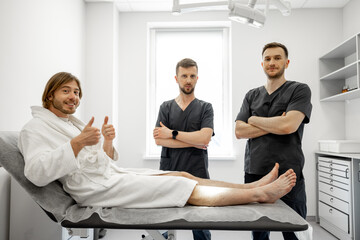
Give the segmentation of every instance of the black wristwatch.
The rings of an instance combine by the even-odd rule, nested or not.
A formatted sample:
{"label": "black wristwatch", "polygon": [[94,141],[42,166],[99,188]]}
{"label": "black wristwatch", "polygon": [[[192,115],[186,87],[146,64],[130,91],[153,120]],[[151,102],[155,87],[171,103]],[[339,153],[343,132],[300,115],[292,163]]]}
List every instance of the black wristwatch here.
{"label": "black wristwatch", "polygon": [[172,132],[172,138],[175,139],[176,139],[177,134],[178,136],[178,131],[174,130]]}

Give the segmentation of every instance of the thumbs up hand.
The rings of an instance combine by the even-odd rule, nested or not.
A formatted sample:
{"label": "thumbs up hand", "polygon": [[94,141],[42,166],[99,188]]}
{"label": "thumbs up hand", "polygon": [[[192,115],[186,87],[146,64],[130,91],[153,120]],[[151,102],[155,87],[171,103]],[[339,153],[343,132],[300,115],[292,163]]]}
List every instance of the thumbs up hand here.
{"label": "thumbs up hand", "polygon": [[104,120],[104,122],[102,126],[102,131],[101,129],[102,134],[104,137],[105,141],[112,141],[115,137],[115,128],[112,126],[114,125],[108,124],[108,119],[109,119],[107,115]]}
{"label": "thumbs up hand", "polygon": [[90,121],[88,123],[84,128],[81,133],[70,141],[70,143],[73,149],[74,153],[76,157],[83,147],[88,146],[96,145],[100,140],[101,134],[100,135],[100,130],[95,127],[91,126],[94,122],[94,117],[92,117]]}
{"label": "thumbs up hand", "polygon": [[98,128],[92,126],[92,125],[94,121],[94,117],[92,117],[79,136],[81,136],[81,140],[80,142],[85,146],[89,146],[97,144],[99,141],[101,136]]}

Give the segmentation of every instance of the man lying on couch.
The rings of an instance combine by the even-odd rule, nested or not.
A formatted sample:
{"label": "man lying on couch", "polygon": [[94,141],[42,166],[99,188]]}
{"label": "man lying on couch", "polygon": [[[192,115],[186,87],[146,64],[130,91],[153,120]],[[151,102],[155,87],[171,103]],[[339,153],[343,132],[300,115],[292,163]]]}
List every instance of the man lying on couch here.
{"label": "man lying on couch", "polygon": [[[294,171],[290,169],[278,178],[278,164],[264,177],[256,182],[245,184],[237,184],[198,178],[185,172],[176,172],[146,169],[132,169],[120,168],[112,162],[119,157],[112,143],[115,136],[115,130],[106,117],[102,126],[101,131],[93,126],[94,117],[86,125],[72,115],[79,105],[82,94],[80,83],[76,77],[67,72],[60,72],[51,77],[46,86],[42,97],[43,107],[36,106],[32,107],[33,118],[25,125],[20,133],[18,146],[24,157],[25,163],[25,176],[37,186],[44,186],[57,179],[62,183],[64,190],[70,194],[80,206],[91,206],[136,208],[182,207],[186,204],[205,206],[220,206],[244,204],[252,202],[272,203],[289,192],[295,184],[296,178]],[[100,139],[102,134],[104,139],[102,146]]]}

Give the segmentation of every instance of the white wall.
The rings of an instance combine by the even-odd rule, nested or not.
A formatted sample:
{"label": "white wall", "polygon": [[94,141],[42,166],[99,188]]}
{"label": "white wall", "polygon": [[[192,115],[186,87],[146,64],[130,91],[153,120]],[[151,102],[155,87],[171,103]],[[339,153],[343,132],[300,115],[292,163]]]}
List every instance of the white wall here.
{"label": "white wall", "polygon": [[95,117],[94,126],[101,128],[105,116],[109,116],[111,124],[117,122],[117,113],[118,105],[116,99],[117,93],[118,71],[117,73],[118,42],[114,43],[118,36],[117,29],[118,21],[114,21],[118,18],[118,13],[115,9],[113,3],[86,3],[86,40],[85,63],[85,76],[86,80],[84,86],[82,103],[83,101],[82,109],[84,112],[84,122],[90,121],[91,116]]}
{"label": "white wall", "polygon": [[[237,23],[232,23],[233,89],[233,119],[235,119],[245,94],[249,89],[265,84],[265,78],[260,64],[262,46],[271,41],[281,41],[289,47],[291,62],[286,74],[288,79],[307,83],[312,90],[312,97],[313,109],[311,121],[305,128],[303,147],[306,159],[306,163],[304,172],[307,184],[308,202],[308,214],[315,216],[315,164],[314,153],[317,149],[317,143],[319,139],[344,138],[344,125],[335,131],[329,131],[336,122],[344,122],[343,110],[335,111],[333,105],[319,103],[319,90],[318,57],[342,40],[342,13],[342,9],[293,10],[291,16],[283,17],[278,11],[271,11],[264,28],[256,29]],[[145,152],[146,127],[145,123],[146,115],[146,67],[147,41],[146,22],[167,21],[228,21],[227,13],[221,12],[212,13],[191,13],[176,17],[168,13],[120,13],[119,22],[120,32],[119,47],[120,68],[119,91],[119,125],[118,132],[119,150],[121,158],[118,164],[128,167],[144,167],[159,168],[159,161],[142,160]],[[243,160],[245,144],[245,140],[238,140],[234,140],[234,149],[237,156],[236,161],[210,161],[210,173],[212,178],[232,181],[243,182]]]}
{"label": "white wall", "polygon": [[[60,71],[68,71],[83,79],[84,52],[85,6],[83,0],[51,0],[0,0],[0,110],[1,114],[0,121],[0,131],[19,131],[24,124],[31,118],[30,105],[41,105],[41,96],[46,83],[53,74]],[[19,234],[23,233],[29,236],[30,232],[24,233],[23,231],[31,230],[41,234],[42,229],[31,228],[31,219],[27,222],[28,230],[10,226]],[[21,198],[22,206],[32,211],[42,212],[40,208],[33,208],[34,201]],[[3,208],[9,209],[9,205],[5,208],[2,201],[0,221],[10,223],[9,219],[4,219]],[[1,237],[8,234],[7,229],[2,228],[6,226],[1,224],[0,239],[9,239]],[[23,218],[13,221],[16,224],[27,219]],[[16,239],[31,239],[25,237]],[[41,225],[40,219],[37,224]],[[0,188],[5,189],[6,185]]]}
{"label": "white wall", "polygon": [[350,1],[343,9],[343,38],[344,40],[348,39],[356,34],[360,33],[360,17],[359,13],[360,7],[360,1],[356,0],[350,0]]}
{"label": "white wall", "polygon": [[[344,41],[357,34],[360,33],[360,17],[359,13],[360,9],[360,1],[356,0],[352,0],[343,8],[343,41]],[[360,99],[355,99],[345,103],[345,113],[346,139],[356,140],[360,140],[360,128],[359,124],[360,120]],[[357,80],[360,81],[360,79]]]}
{"label": "white wall", "polygon": [[51,1],[43,0],[0,0],[0,7],[0,99],[1,97],[0,106],[1,115],[0,122],[0,130],[19,130],[31,117],[29,105],[41,105],[41,97],[45,84],[54,73],[61,71],[66,71],[71,72],[82,79],[83,75],[83,43],[84,21],[84,2],[81,0],[55,0]]}
{"label": "white wall", "polygon": [[11,177],[10,202],[11,200],[10,209],[10,219],[9,223],[10,227],[9,232],[9,238],[3,240],[62,240],[62,228],[59,224],[55,224],[38,205],[18,182]]}

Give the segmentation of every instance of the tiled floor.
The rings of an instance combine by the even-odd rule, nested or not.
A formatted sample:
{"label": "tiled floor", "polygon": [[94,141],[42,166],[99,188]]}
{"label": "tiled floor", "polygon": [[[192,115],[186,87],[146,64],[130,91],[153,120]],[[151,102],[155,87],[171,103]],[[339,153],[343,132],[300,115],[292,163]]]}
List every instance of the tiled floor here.
{"label": "tiled floor", "polygon": [[[141,235],[147,235],[146,231],[136,230],[116,230],[108,229],[106,236],[102,239],[107,240],[141,240]],[[251,240],[251,232],[243,231],[211,231],[212,237],[213,240],[226,240],[230,239],[234,240],[238,239],[239,240]],[[317,223],[309,221],[313,228],[313,240],[336,240],[337,238],[332,235],[318,225]],[[178,230],[176,233],[176,240],[193,240],[191,231]],[[272,232],[270,236],[271,240],[283,240],[282,234],[279,232]]]}

